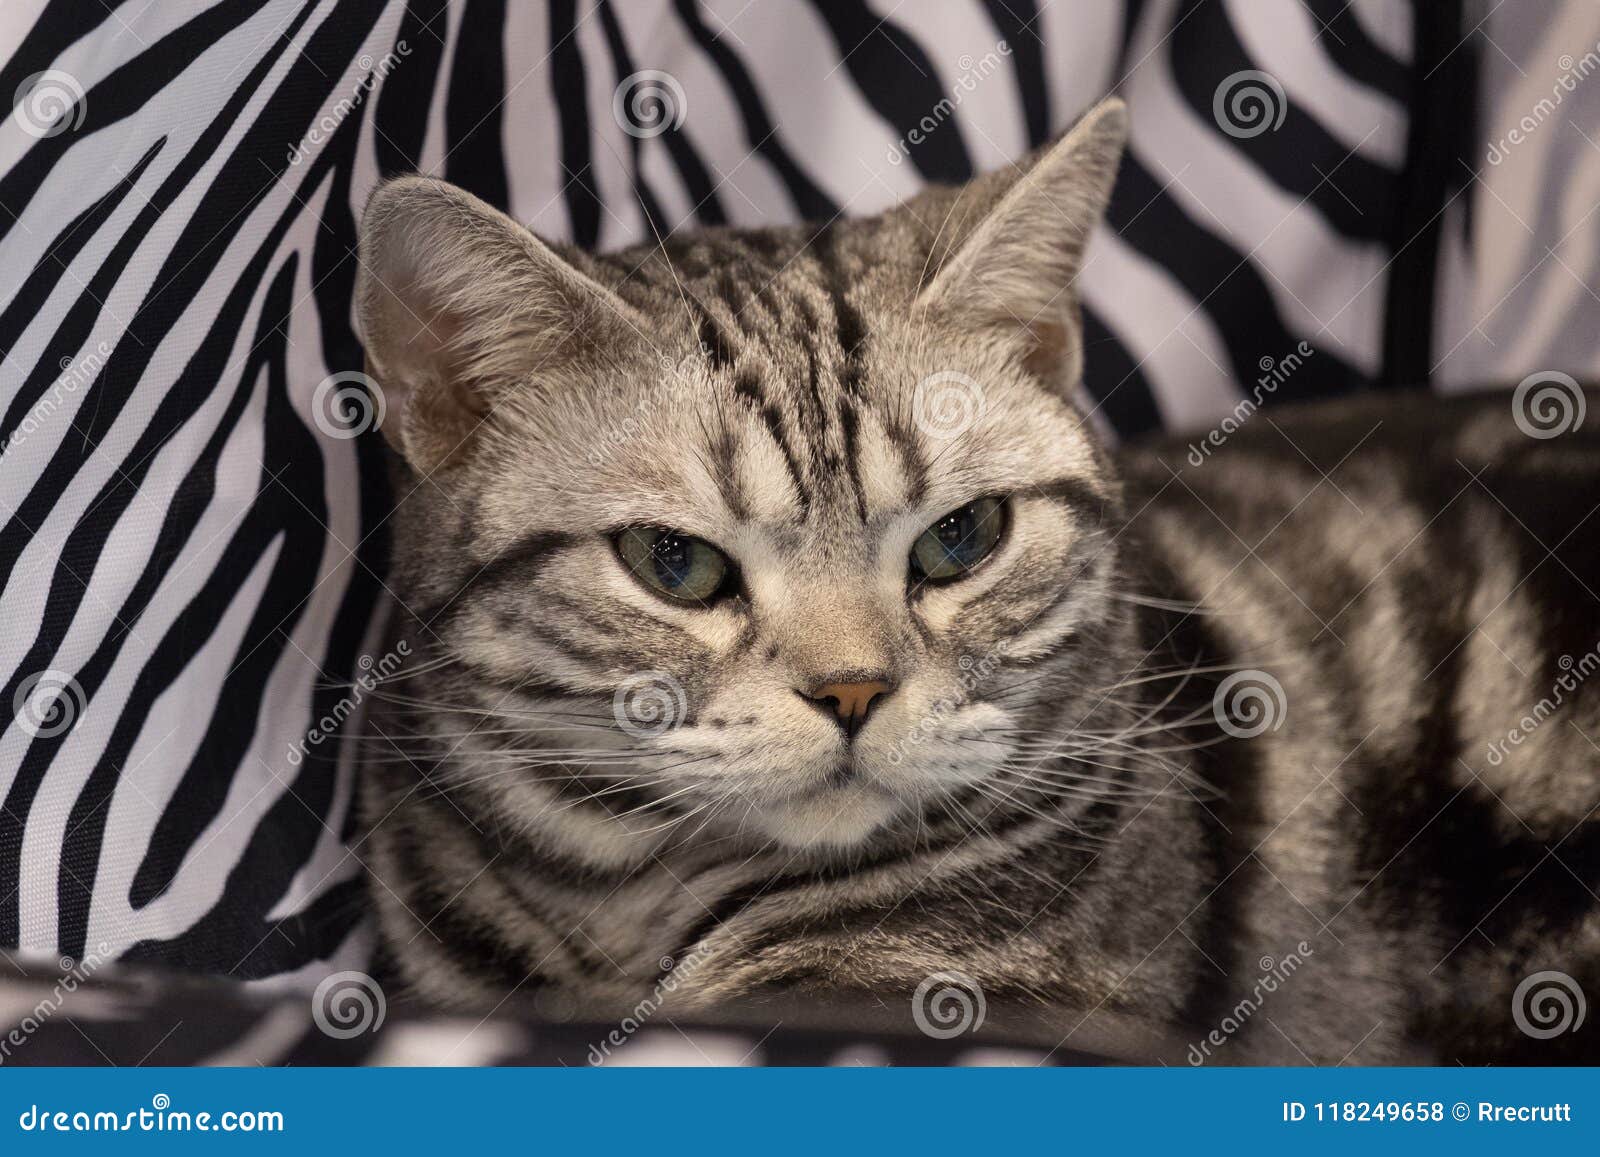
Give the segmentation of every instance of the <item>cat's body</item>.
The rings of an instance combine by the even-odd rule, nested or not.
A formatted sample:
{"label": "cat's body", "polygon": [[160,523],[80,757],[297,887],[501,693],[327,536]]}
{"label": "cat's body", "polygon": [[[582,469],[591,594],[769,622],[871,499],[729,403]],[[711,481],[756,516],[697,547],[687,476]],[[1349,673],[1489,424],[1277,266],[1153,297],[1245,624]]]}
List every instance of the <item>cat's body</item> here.
{"label": "cat's body", "polygon": [[[1543,441],[1518,429],[1509,400],[1363,402],[1293,414],[1268,409],[1194,466],[1179,446],[1129,450],[1113,463],[1064,399],[1076,379],[1080,341],[1068,286],[1108,188],[1121,112],[1103,109],[1017,181],[931,192],[877,222],[723,235],[566,263],[463,195],[434,184],[391,185],[369,213],[363,322],[401,455],[396,629],[413,657],[381,696],[365,771],[363,848],[388,954],[400,978],[430,1000],[488,1007],[515,994],[563,989],[626,1008],[669,971],[672,1002],[698,1007],[766,992],[862,993],[903,1008],[932,973],[961,972],[995,1009],[1034,1010],[1072,1044],[1121,1017],[1153,1027],[1163,1060],[1551,1060],[1594,1054],[1583,1035],[1531,1038],[1512,1017],[1512,991],[1526,975],[1553,969],[1600,993],[1600,696],[1577,661],[1559,707],[1508,744],[1510,729],[1550,698],[1564,654],[1580,661],[1600,646],[1600,440],[1582,427]],[[666,526],[717,548],[729,575],[715,596],[683,600],[628,573],[627,528]],[[919,534],[945,511],[1003,498],[1004,533],[948,580],[916,570]]]}

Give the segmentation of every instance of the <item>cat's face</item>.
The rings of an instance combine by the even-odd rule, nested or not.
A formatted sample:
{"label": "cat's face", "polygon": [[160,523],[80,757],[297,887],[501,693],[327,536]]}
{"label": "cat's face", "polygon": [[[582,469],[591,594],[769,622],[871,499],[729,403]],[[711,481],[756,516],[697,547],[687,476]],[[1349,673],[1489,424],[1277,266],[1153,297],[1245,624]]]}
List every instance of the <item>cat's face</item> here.
{"label": "cat's face", "polygon": [[[995,177],[963,194],[930,193],[879,220],[755,235],[722,235],[604,260],[559,257],[492,210],[438,183],[403,181],[379,191],[366,221],[362,307],[371,365],[391,411],[384,429],[409,465],[396,538],[403,601],[428,624],[420,634],[469,671],[483,732],[593,757],[606,774],[717,828],[742,828],[799,848],[853,848],[950,800],[996,793],[995,775],[1025,739],[1037,698],[1027,688],[1105,608],[1115,487],[1082,421],[1065,399],[1081,359],[1071,280],[1111,179],[1123,129],[1120,106],[1103,106],[1019,180]],[[530,783],[504,777],[507,807],[533,810],[548,802]],[[661,824],[655,811],[616,820],[629,832]]]}

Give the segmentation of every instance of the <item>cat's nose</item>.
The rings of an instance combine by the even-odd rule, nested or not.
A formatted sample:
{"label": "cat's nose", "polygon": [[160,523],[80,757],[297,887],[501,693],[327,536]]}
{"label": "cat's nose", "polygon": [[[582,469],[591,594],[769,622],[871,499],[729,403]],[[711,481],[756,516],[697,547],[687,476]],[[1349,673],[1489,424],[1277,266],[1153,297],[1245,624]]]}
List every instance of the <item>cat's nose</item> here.
{"label": "cat's nose", "polygon": [[894,690],[894,683],[886,676],[876,676],[871,678],[825,682],[799,693],[823,710],[830,710],[849,738],[853,738],[865,723],[873,705]]}

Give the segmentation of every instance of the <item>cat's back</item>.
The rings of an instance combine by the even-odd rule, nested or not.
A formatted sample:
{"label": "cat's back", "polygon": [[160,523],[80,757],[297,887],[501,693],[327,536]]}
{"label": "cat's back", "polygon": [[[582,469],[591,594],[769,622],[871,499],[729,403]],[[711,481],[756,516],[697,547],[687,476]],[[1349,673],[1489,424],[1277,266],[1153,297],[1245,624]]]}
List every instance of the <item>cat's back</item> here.
{"label": "cat's back", "polygon": [[[1269,539],[1289,543],[1302,529],[1315,533],[1325,525],[1320,517],[1298,517],[1300,508],[1337,500],[1359,521],[1391,521],[1412,507],[1428,511],[1425,517],[1446,516],[1462,496],[1492,503],[1537,535],[1542,528],[1561,537],[1575,529],[1600,537],[1600,528],[1582,519],[1600,498],[1600,391],[1553,384],[1517,399],[1510,391],[1448,398],[1417,392],[1366,395],[1330,402],[1242,410],[1213,429],[1128,445],[1118,455],[1131,487],[1131,512],[1153,498],[1160,507],[1213,508],[1218,529],[1232,529],[1253,543],[1272,532]],[[1363,496],[1373,499],[1374,509],[1366,511]]]}
{"label": "cat's back", "polygon": [[1411,1009],[1410,1036],[1445,1040],[1462,1055],[1503,1056],[1508,1039],[1496,1034],[1518,978],[1556,966],[1587,984],[1600,983],[1600,739],[1600,394],[1554,387],[1543,399],[1501,393],[1451,400],[1419,394],[1260,410],[1231,433],[1157,441],[1123,449],[1130,550],[1145,557],[1148,593],[1197,605],[1219,689],[1213,706],[1239,737],[1212,751],[1210,773],[1232,791],[1229,826],[1267,875],[1242,909],[1261,940],[1330,928],[1356,967],[1389,973],[1401,987],[1374,1006]]}
{"label": "cat's back", "polygon": [[[1600,741],[1600,393],[1560,390],[1569,404],[1564,417],[1508,392],[1452,399],[1410,394],[1260,411],[1210,449],[1200,438],[1161,440],[1122,451],[1132,550],[1145,553],[1149,584],[1171,588],[1158,593],[1201,605],[1211,634],[1232,660],[1304,683],[1302,712],[1319,705],[1354,741],[1369,733],[1414,745],[1427,735],[1437,753],[1459,754],[1487,776],[1520,766],[1508,789],[1534,810],[1546,806],[1554,775],[1490,749],[1569,672],[1580,684],[1565,697],[1559,767],[1581,764],[1600,785],[1600,753],[1584,736]],[[1592,790],[1578,815],[1600,800]]]}
{"label": "cat's back", "polygon": [[1190,581],[1216,586],[1218,596],[1244,585],[1293,620],[1312,623],[1318,644],[1339,638],[1380,611],[1378,595],[1393,592],[1396,629],[1413,613],[1435,622],[1454,620],[1462,634],[1520,607],[1535,617],[1505,631],[1520,643],[1590,651],[1600,640],[1600,393],[1555,384],[1517,399],[1507,392],[1448,399],[1412,393],[1258,410],[1237,427],[1126,447],[1119,456],[1129,487],[1130,534]]}

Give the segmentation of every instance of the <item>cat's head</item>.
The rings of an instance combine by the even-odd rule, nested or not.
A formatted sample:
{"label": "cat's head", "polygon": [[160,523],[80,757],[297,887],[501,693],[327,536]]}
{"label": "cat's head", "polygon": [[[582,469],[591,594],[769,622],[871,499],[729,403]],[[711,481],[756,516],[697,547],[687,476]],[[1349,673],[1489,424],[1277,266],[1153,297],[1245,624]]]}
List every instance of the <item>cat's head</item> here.
{"label": "cat's head", "polygon": [[[1082,369],[1082,336],[1073,283],[1113,182],[1125,132],[1124,107],[1109,100],[1025,164],[954,190],[933,189],[877,218],[775,230],[715,231],[601,258],[557,249],[463,191],[440,182],[406,177],[378,189],[364,218],[358,303],[371,372],[387,403],[382,431],[403,460],[394,554],[413,634],[454,670],[453,695],[469,700],[467,746],[551,747],[658,801],[667,816],[697,814],[802,848],[854,849],[952,800],[997,799],[1005,766],[1060,685],[1043,678],[1111,614],[1107,590],[1118,489],[1071,398]],[[534,773],[500,776],[506,806],[536,809],[542,797]]]}

